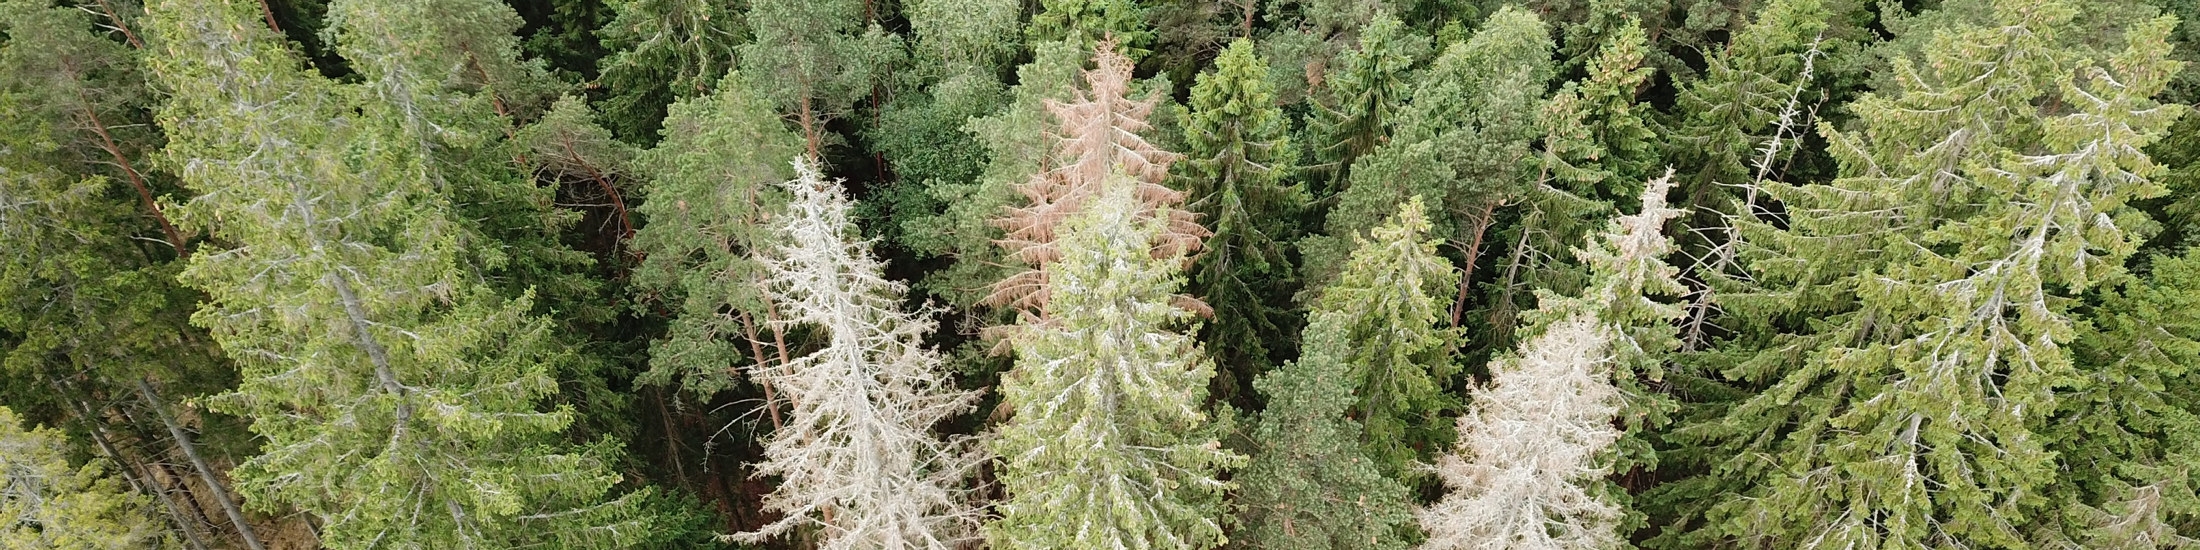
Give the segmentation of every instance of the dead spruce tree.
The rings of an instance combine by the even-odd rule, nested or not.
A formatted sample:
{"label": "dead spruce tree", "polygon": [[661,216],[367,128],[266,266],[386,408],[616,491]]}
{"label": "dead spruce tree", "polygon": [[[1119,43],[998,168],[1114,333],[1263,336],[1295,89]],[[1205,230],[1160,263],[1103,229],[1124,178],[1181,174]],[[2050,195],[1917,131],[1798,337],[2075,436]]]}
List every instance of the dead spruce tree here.
{"label": "dead spruce tree", "polygon": [[824,348],[788,363],[755,363],[751,375],[777,388],[792,412],[765,445],[766,461],[756,466],[758,474],[782,479],[764,505],[785,518],[734,538],[754,542],[808,525],[818,528],[817,549],[949,549],[972,532],[977,514],[957,488],[959,480],[975,462],[959,442],[935,437],[929,428],[972,407],[977,394],[955,388],[938,353],[921,342],[934,327],[926,312],[902,312],[900,305],[907,287],[883,276],[884,264],[875,258],[849,218],[853,205],[836,182],[827,181],[808,160],[796,160],[796,179],[781,184],[794,198],[774,228],[779,244],[763,263],[768,274],[767,292],[787,313],[786,323],[819,327]]}
{"label": "dead spruce tree", "polygon": [[1452,493],[1420,514],[1420,523],[1429,535],[1423,550],[1535,550],[1619,548],[1626,538],[1617,530],[1625,509],[1612,498],[1618,489],[1605,480],[1615,456],[1611,449],[1626,433],[1616,421],[1631,396],[1615,378],[1629,378],[1644,370],[1654,371],[1658,357],[1677,343],[1671,321],[1681,315],[1678,306],[1649,300],[1651,294],[1678,295],[1684,291],[1675,278],[1676,270],[1660,260],[1673,246],[1659,229],[1680,212],[1666,207],[1664,196],[1671,187],[1669,175],[1651,181],[1643,193],[1641,213],[1614,220],[1602,236],[1576,254],[1591,270],[1591,284],[1581,297],[1540,296],[1541,305],[1525,319],[1538,326],[1516,351],[1491,363],[1492,382],[1472,390],[1472,408],[1458,420],[1460,439],[1456,452],[1440,458],[1436,469]]}
{"label": "dead spruce tree", "polygon": [[[1132,194],[1145,210],[1183,203],[1184,195],[1164,185],[1170,165],[1182,156],[1159,148],[1138,134],[1150,128],[1146,120],[1157,104],[1158,95],[1136,100],[1127,97],[1133,69],[1133,61],[1116,51],[1113,41],[1103,41],[1095,48],[1095,68],[1084,73],[1090,89],[1077,91],[1075,100],[1066,104],[1049,100],[1044,104],[1060,123],[1049,134],[1054,150],[1041,169],[1016,189],[1030,202],[993,223],[1006,231],[1000,243],[1014,259],[1033,267],[997,282],[984,303],[998,307],[1012,307],[1034,317],[1044,318],[1050,280],[1046,266],[1061,258],[1056,244],[1060,227],[1100,194],[1105,182],[1118,173],[1128,177]],[[1181,256],[1197,250],[1210,232],[1197,223],[1191,211],[1167,209],[1165,224],[1152,252],[1157,256]],[[1179,298],[1180,304],[1205,313],[1205,305]]]}

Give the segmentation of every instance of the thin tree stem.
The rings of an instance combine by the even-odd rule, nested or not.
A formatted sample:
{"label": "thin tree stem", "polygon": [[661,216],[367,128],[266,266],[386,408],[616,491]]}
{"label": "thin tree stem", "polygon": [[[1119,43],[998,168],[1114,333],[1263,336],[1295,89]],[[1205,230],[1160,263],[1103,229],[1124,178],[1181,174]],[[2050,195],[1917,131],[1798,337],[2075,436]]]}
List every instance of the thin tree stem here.
{"label": "thin tree stem", "polygon": [[123,477],[126,483],[139,492],[153,495],[168,513],[169,518],[183,535],[194,550],[207,550],[207,546],[201,535],[167,491],[153,487],[151,478],[138,470],[141,464],[126,458],[112,441],[104,424],[97,419],[91,407],[75,394],[69,391],[57,380],[49,378],[48,382],[59,395],[67,396],[69,403],[75,408],[79,418],[86,426],[95,443],[107,457],[118,465],[117,473]]}
{"label": "thin tree stem", "polygon": [[245,545],[252,550],[265,550],[240,508],[228,494],[224,486],[197,450],[190,437],[168,412],[156,391],[146,378],[140,377],[137,381],[138,389],[158,418],[166,427],[218,504],[233,524]]}
{"label": "thin tree stem", "polygon": [[180,257],[189,257],[184,238],[165,215],[154,198],[141,173],[136,169],[114,140],[84,92],[79,91],[79,97],[87,124],[99,139],[101,148],[111,156],[124,173],[127,180],[138,195],[143,206],[159,225],[168,243],[176,250]]}

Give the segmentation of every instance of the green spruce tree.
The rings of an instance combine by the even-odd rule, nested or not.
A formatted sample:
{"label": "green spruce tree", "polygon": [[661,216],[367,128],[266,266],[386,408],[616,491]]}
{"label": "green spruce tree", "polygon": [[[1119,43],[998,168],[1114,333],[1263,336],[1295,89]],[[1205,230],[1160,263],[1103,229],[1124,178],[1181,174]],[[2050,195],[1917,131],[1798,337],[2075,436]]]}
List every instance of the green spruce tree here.
{"label": "green spruce tree", "polygon": [[1294,168],[1295,154],[1285,134],[1288,122],[1268,86],[1268,67],[1249,40],[1239,39],[1223,52],[1212,71],[1201,74],[1193,87],[1187,135],[1187,157],[1179,173],[1189,205],[1214,232],[1192,268],[1187,290],[1207,303],[1215,312],[1214,319],[1203,326],[1201,340],[1218,365],[1216,397],[1227,401],[1244,398],[1242,388],[1271,363],[1271,351],[1288,352],[1294,321],[1287,306],[1296,272],[1284,244],[1291,240],[1292,220],[1305,201],[1301,188],[1284,183]]}
{"label": "green spruce tree", "polygon": [[1348,181],[1349,171],[1355,161],[1388,141],[1397,112],[1410,90],[1414,76],[1412,69],[1429,47],[1427,39],[1413,33],[1394,17],[1380,13],[1359,35],[1358,48],[1341,53],[1323,79],[1317,117],[1310,124],[1318,136],[1317,167],[1330,174],[1329,193],[1335,193]]}
{"label": "green spruce tree", "polygon": [[1414,467],[1452,440],[1443,414],[1457,408],[1457,399],[1443,390],[1449,379],[1459,371],[1452,354],[1460,344],[1460,332],[1443,323],[1450,289],[1457,285],[1458,270],[1437,253],[1442,240],[1430,237],[1425,211],[1416,197],[1404,214],[1364,236],[1355,236],[1357,246],[1336,282],[1325,288],[1314,304],[1314,315],[1341,314],[1347,379],[1357,396],[1350,414],[1363,424],[1362,447],[1385,475],[1415,484],[1422,478]]}
{"label": "green spruce tree", "polygon": [[446,195],[420,174],[410,135],[386,133],[351,101],[360,95],[304,70],[276,35],[261,29],[250,7],[225,0],[178,0],[152,5],[148,15],[154,74],[173,97],[159,118],[170,135],[166,156],[197,196],[179,210],[186,226],[209,229],[226,247],[195,254],[181,277],[210,297],[196,317],[245,371],[239,388],[211,400],[214,409],[248,418],[263,450],[232,473],[254,507],[267,512],[289,507],[320,518],[320,541],[330,547],[513,545],[620,546],[647,534],[624,500],[603,500],[617,477],[603,465],[600,450],[573,449],[558,443],[573,411],[537,408],[557,388],[548,366],[556,359],[548,321],[529,315],[528,298],[508,299],[463,274],[463,230]]}
{"label": "green spruce tree", "polygon": [[2045,516],[2035,538],[2040,547],[2062,546],[2107,549],[2177,548],[2200,545],[2193,526],[2200,510],[2200,412],[2200,328],[2200,323],[2184,313],[2200,307],[2200,248],[2180,256],[2155,258],[2148,275],[2106,295],[2089,323],[2081,325],[2071,349],[2083,378],[2062,400],[2045,436],[2067,470],[2050,493],[2060,517]]}
{"label": "green spruce tree", "polygon": [[1495,343],[1513,342],[1521,310],[1533,307],[1535,290],[1549,291],[1571,296],[1587,285],[1587,271],[1558,252],[1569,249],[1596,228],[1598,222],[1616,211],[1615,205],[1637,194],[1656,160],[1654,135],[1650,132],[1635,98],[1653,71],[1643,66],[1646,38],[1639,24],[1630,22],[1622,26],[1603,43],[1588,64],[1585,79],[1568,83],[1544,103],[1536,124],[1543,141],[1537,155],[1537,177],[1516,199],[1520,204],[1517,221],[1498,235],[1509,244],[1485,299],[1486,326]]}
{"label": "green spruce tree", "polygon": [[1016,369],[1004,375],[1000,390],[1011,413],[992,449],[1000,458],[999,480],[1006,494],[985,534],[992,547],[1008,549],[1098,548],[1205,549],[1223,543],[1223,493],[1231,487],[1218,474],[1243,458],[1219,446],[1220,427],[1202,410],[1212,366],[1184,329],[1194,314],[1176,305],[1184,250],[1168,243],[1169,218],[1135,195],[1142,182],[1117,172],[1061,227],[1056,259],[1044,268],[1053,287],[1078,291],[1048,293],[1045,318],[1028,320],[1012,338],[1017,358]]}
{"label": "green spruce tree", "polygon": [[1821,124],[1844,175],[1830,184],[1766,187],[1789,214],[1786,231],[1750,227],[1752,271],[1782,314],[1811,319],[1797,334],[1773,341],[1727,375],[1766,388],[1713,423],[1689,427],[1688,437],[1732,450],[1713,471],[1727,479],[1703,531],[1745,548],[1927,547],[2022,548],[2050,503],[2046,497],[2062,469],[2043,434],[2066,390],[2083,379],[2067,346],[2077,334],[2076,297],[2117,280],[2150,223],[2129,201],[2162,193],[2148,178],[2157,169],[2140,151],[2183,110],[2151,102],[2174,69],[2158,41],[2167,23],[2156,21],[2129,32],[2130,49],[2109,59],[2090,59],[2073,23],[2073,6],[2046,0],[2003,0],[1990,4],[1950,4],[1952,22],[1923,42],[1922,59],[1896,59],[1897,88],[1868,95],[1851,105],[1862,125],[1849,133]]}
{"label": "green spruce tree", "polygon": [[604,113],[607,127],[624,140],[641,145],[654,145],[671,104],[679,99],[703,95],[712,91],[734,64],[736,48],[751,37],[743,14],[737,4],[694,0],[635,0],[608,3],[613,15],[596,34],[611,53],[598,61],[600,74],[595,82],[605,87],[605,94],[595,105]]}
{"label": "green spruce tree", "polygon": [[[1323,310],[1314,311],[1302,338],[1302,358],[1260,377],[1255,384],[1269,403],[1253,432],[1254,454],[1235,480],[1242,489],[1235,495],[1240,525],[1232,540],[1237,547],[1268,549],[1402,549],[1419,537],[1411,522],[1411,492],[1367,454],[1360,420],[1352,416],[1369,379],[1355,366],[1351,324],[1358,321],[1350,310]],[[1411,200],[1390,224],[1378,230],[1379,238],[1414,238],[1406,228],[1427,223],[1419,199]]]}

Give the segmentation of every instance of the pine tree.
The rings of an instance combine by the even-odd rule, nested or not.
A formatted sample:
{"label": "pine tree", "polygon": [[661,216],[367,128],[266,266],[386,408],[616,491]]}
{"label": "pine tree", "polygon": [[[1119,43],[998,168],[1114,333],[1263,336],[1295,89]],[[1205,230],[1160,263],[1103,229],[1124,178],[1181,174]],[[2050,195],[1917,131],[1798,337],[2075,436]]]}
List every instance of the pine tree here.
{"label": "pine tree", "polygon": [[1201,410],[1212,368],[1191,337],[1178,331],[1193,314],[1173,304],[1176,287],[1181,284],[1182,248],[1168,244],[1169,215],[1145,202],[1138,191],[1146,183],[1120,171],[1105,179],[1097,193],[1060,228],[1056,260],[1044,267],[1053,286],[1077,291],[1051,293],[1044,304],[1048,318],[1028,321],[1013,338],[1018,363],[999,387],[1006,404],[1014,409],[992,447],[1000,459],[999,481],[1008,496],[996,506],[1001,516],[986,528],[988,543],[1003,549],[1099,548],[1209,549],[1223,542],[1222,495],[1231,485],[1217,476],[1242,458],[1220,446],[1217,436],[1223,430]]}
{"label": "pine tree", "polygon": [[179,0],[153,5],[148,16],[154,75],[174,96],[160,116],[170,138],[166,154],[196,196],[180,210],[179,222],[209,230],[229,248],[196,253],[181,278],[209,294],[197,318],[245,371],[242,385],[210,402],[216,410],[249,418],[264,451],[233,471],[241,491],[263,512],[289,506],[321,518],[320,540],[329,547],[561,544],[616,547],[646,534],[644,522],[630,517],[626,501],[601,499],[617,478],[592,451],[564,448],[556,442],[573,415],[570,410],[540,411],[536,404],[557,388],[547,366],[555,359],[547,321],[528,315],[528,298],[509,300],[461,275],[460,227],[445,196],[414,169],[424,160],[401,156],[414,141],[394,144],[351,103],[352,92],[303,70],[274,34],[261,30],[251,7],[226,1]]}
{"label": "pine tree", "polygon": [[1288,331],[1296,324],[1285,305],[1292,294],[1293,266],[1282,243],[1290,241],[1291,220],[1305,201],[1302,190],[1283,181],[1294,168],[1295,155],[1285,134],[1288,122],[1268,87],[1268,65],[1256,54],[1251,40],[1239,39],[1223,52],[1212,71],[1201,74],[1193,87],[1188,127],[1188,155],[1180,175],[1190,210],[1215,230],[1192,268],[1188,290],[1215,310],[1214,320],[1204,325],[1200,338],[1224,375],[1218,376],[1217,399],[1230,400],[1267,365],[1271,349],[1289,350]]}
{"label": "pine tree", "polygon": [[871,95],[890,67],[896,63],[902,47],[898,36],[883,31],[869,3],[858,0],[757,0],[746,14],[755,39],[738,47],[736,54],[749,89],[774,103],[776,108],[795,120],[811,159],[820,158],[828,137],[827,122],[845,114],[859,98]]}
{"label": "pine tree", "polygon": [[997,76],[1020,49],[1020,3],[1006,0],[918,0],[907,3],[905,13],[918,40],[917,49],[929,55],[921,55],[916,59],[932,62],[919,64],[919,68],[936,63],[943,72],[950,75],[971,72]]}
{"label": "pine tree", "polygon": [[[137,469],[183,450],[181,461],[231,526],[240,546],[259,549],[261,542],[200,446],[167,411],[176,402],[151,392],[156,385],[193,393],[221,390],[235,378],[235,368],[221,359],[204,332],[188,325],[191,309],[203,297],[175,282],[180,260],[191,251],[185,234],[170,222],[160,197],[173,189],[173,180],[144,158],[163,138],[146,123],[151,96],[144,80],[136,33],[116,11],[94,20],[87,10],[49,6],[43,1],[0,2],[0,97],[0,188],[0,281],[0,371],[23,383],[0,388],[0,398],[40,418],[72,418],[133,487],[140,486]],[[107,403],[122,395],[143,398],[144,416],[162,419],[162,426],[144,426],[132,420],[126,403],[119,418],[107,415]],[[187,543],[203,547],[195,521],[173,513]],[[161,501],[171,512],[179,512],[164,492]],[[225,457],[233,445],[206,453]]]}
{"label": "pine tree", "polygon": [[1443,391],[1444,382],[1459,371],[1451,356],[1460,343],[1460,334],[1443,323],[1448,291],[1457,283],[1458,271],[1436,252],[1441,240],[1428,237],[1430,226],[1419,198],[1413,198],[1403,212],[1365,237],[1355,237],[1357,245],[1337,281],[1324,290],[1314,305],[1315,315],[1344,315],[1346,377],[1358,396],[1350,414],[1364,424],[1363,449],[1386,475],[1411,482],[1418,479],[1413,465],[1449,442],[1449,433],[1440,417],[1457,406],[1456,399]]}
{"label": "pine tree", "polygon": [[1145,48],[1152,45],[1154,36],[1147,23],[1148,11],[1138,0],[1039,0],[1039,10],[1025,27],[1026,40],[1033,43],[1065,41],[1084,49],[1103,41],[1111,41],[1123,48],[1127,57],[1140,60],[1150,51]]}
{"label": "pine tree", "polygon": [[1955,20],[1924,43],[1920,62],[1896,59],[1899,89],[1868,95],[1852,105],[1862,124],[1853,134],[1820,125],[1845,174],[1829,185],[1766,187],[1790,214],[1788,231],[1754,229],[1753,272],[1789,313],[1813,319],[1806,331],[1776,342],[1730,375],[1770,387],[1691,435],[1736,450],[1716,471],[1744,488],[1718,495],[1709,529],[1747,547],[2027,547],[2026,526],[2038,520],[2060,467],[2042,435],[2062,390],[2081,380],[2066,344],[2075,336],[2074,297],[2117,279],[2150,222],[2127,203],[2162,192],[2147,179],[2158,169],[2138,151],[2183,110],[2150,102],[2173,69],[2158,42],[2167,23],[2152,22],[2131,33],[2132,47],[2102,65],[2081,55],[2069,5],[2048,1],[2005,1],[1990,6],[1950,5]]}
{"label": "pine tree", "polygon": [[6,407],[0,407],[0,519],[0,545],[10,548],[66,550],[119,550],[180,547],[154,521],[145,498],[126,489],[114,478],[106,475],[107,464],[96,461],[73,467],[67,457],[68,446],[62,433],[45,428],[23,428],[19,417]]}
{"label": "pine tree", "polygon": [[568,95],[557,100],[540,119],[516,132],[512,141],[535,172],[537,179],[555,182],[575,182],[569,188],[576,189],[572,202],[608,205],[603,228],[589,230],[591,234],[609,233],[613,251],[621,249],[637,230],[626,196],[631,193],[635,176],[632,164],[639,153],[633,146],[615,139],[611,132],[596,123],[596,113],[580,98]]}
{"label": "pine tree", "polygon": [[[95,24],[84,11],[33,0],[14,0],[1,5],[0,25],[5,25],[7,36],[5,57],[0,59],[0,84],[23,99],[15,116],[42,118],[54,127],[56,142],[43,145],[111,178],[125,182],[137,193],[140,214],[156,225],[162,238],[178,256],[186,254],[186,237],[173,226],[156,200],[162,190],[141,158],[147,143],[158,143],[158,135],[143,128],[144,111],[152,98],[144,86],[142,67],[134,50],[91,31]],[[117,21],[105,25],[128,29]]]}
{"label": "pine tree", "polygon": [[1676,269],[1661,261],[1673,246],[1661,233],[1664,222],[1680,213],[1665,206],[1669,175],[1645,186],[1640,213],[1616,219],[1604,233],[1576,253],[1593,274],[1589,289],[1579,298],[1545,294],[1538,309],[1527,317],[1538,324],[1515,352],[1492,361],[1490,383],[1473,389],[1469,411],[1458,419],[1459,443],[1456,454],[1443,455],[1436,469],[1453,492],[1420,514],[1420,524],[1431,533],[1424,549],[1505,548],[1551,549],[1619,547],[1626,538],[1620,528],[1625,504],[1614,500],[1619,490],[1607,480],[1616,459],[1616,444],[1638,423],[1625,418],[1626,402],[1642,399],[1641,380],[1657,378],[1662,355],[1676,346],[1672,321],[1681,315],[1679,307],[1650,299],[1655,295],[1677,296],[1683,290],[1675,278]]}
{"label": "pine tree", "polygon": [[[1498,221],[1499,208],[1532,190],[1534,173],[1529,163],[1535,138],[1534,115],[1553,72],[1549,31],[1533,13],[1508,6],[1491,15],[1478,33],[1445,49],[1415,83],[1411,102],[1402,109],[1395,139],[1361,160],[1352,177],[1353,185],[1338,196],[1326,219],[1328,235],[1303,242],[1313,280],[1324,281],[1334,277],[1334,268],[1349,251],[1346,237],[1371,228],[1393,213],[1397,205],[1416,195],[1426,198],[1432,205],[1429,215],[1433,235],[1443,237],[1464,256],[1462,264],[1469,276],[1489,243],[1488,230]],[[1451,308],[1452,325],[1459,325],[1468,288],[1463,285]]]}
{"label": "pine tree", "polygon": [[728,76],[711,94],[681,101],[671,106],[662,142],[636,159],[647,199],[634,212],[646,221],[631,243],[642,259],[632,274],[638,304],[670,310],[670,324],[663,338],[651,344],[649,371],[639,378],[647,384],[672,384],[700,397],[712,395],[735,384],[733,369],[745,355],[752,362],[765,362],[772,314],[758,288],[765,272],[753,259],[772,239],[764,220],[782,207],[788,199],[774,184],[792,176],[785,161],[802,151],[801,138],[786,130],[765,99],[747,90],[738,74]]}
{"label": "pine tree", "polygon": [[956,443],[941,441],[928,430],[949,417],[968,410],[977,394],[956,389],[938,354],[922,344],[933,325],[923,315],[900,312],[904,286],[883,278],[883,264],[871,256],[868,244],[857,239],[850,217],[852,202],[804,160],[795,161],[796,178],[782,185],[793,195],[786,214],[773,224],[776,244],[765,260],[770,294],[790,312],[786,322],[820,327],[825,347],[789,363],[751,368],[752,375],[780,389],[782,398],[792,405],[787,424],[773,432],[756,472],[781,479],[773,494],[765,499],[765,508],[785,514],[780,520],[737,538],[757,540],[805,526],[817,527],[819,549],[949,549],[974,525],[978,513],[965,505],[957,483],[974,464]]}

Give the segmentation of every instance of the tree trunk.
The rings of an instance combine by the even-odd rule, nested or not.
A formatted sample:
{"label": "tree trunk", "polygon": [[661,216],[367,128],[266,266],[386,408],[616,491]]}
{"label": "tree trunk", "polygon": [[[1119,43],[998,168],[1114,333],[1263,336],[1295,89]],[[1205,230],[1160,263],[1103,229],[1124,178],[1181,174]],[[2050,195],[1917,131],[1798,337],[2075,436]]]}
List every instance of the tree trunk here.
{"label": "tree trunk", "polygon": [[132,488],[140,492],[155,496],[167,511],[171,520],[194,550],[208,550],[206,544],[168,492],[151,486],[152,480],[137,470],[138,465],[121,454],[108,435],[104,424],[98,421],[89,405],[64,389],[58,381],[49,379],[49,383],[59,394],[67,397],[69,402],[76,408],[80,419],[86,426],[95,443],[108,458],[116,463],[117,471]]}
{"label": "tree trunk", "polygon": [[1465,251],[1466,264],[1463,269],[1454,304],[1450,313],[1450,325],[1455,328],[1461,325],[1465,307],[1470,295],[1472,277],[1487,230],[1493,223],[1494,209],[1503,201],[1492,199],[1486,203],[1484,211],[1476,223],[1472,238]]}
{"label": "tree trunk", "polygon": [[184,238],[165,215],[154,199],[151,191],[140,173],[123,153],[88,100],[80,91],[79,96],[87,124],[101,140],[101,148],[111,156],[124,173],[127,180],[139,196],[143,205],[158,223],[167,241],[177,252],[180,257],[189,257]]}
{"label": "tree trunk", "polygon": [[105,15],[113,24],[116,29],[123,33],[128,43],[135,49],[143,50],[145,45],[122,19],[112,6],[110,0],[96,0],[97,4]]}
{"label": "tree trunk", "polygon": [[265,550],[240,509],[199,453],[188,435],[169,413],[153,387],[146,379],[141,377],[137,381],[138,388],[146,401],[173,437],[177,445],[183,452],[236,529],[245,545],[252,550]]}

